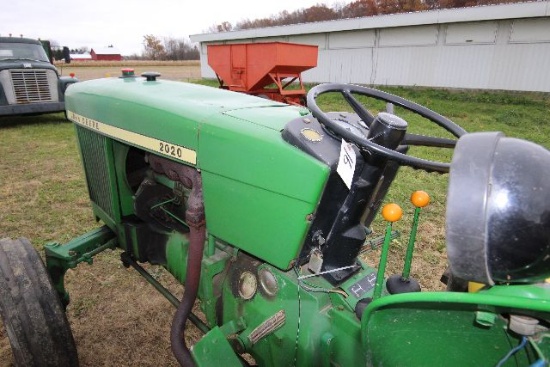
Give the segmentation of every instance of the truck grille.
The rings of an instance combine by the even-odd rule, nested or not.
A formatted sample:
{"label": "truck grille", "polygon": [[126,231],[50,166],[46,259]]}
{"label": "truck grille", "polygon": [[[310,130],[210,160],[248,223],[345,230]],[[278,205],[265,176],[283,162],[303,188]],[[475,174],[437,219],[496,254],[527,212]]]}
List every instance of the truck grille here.
{"label": "truck grille", "polygon": [[35,69],[31,70],[25,69],[13,69],[11,70],[4,70],[0,72],[0,82],[2,85],[9,104],[25,104],[34,103],[55,102],[59,102],[59,97],[57,85],[57,73],[53,70]]}
{"label": "truck grille", "polygon": [[46,70],[33,70],[31,71],[11,71],[12,82],[17,104],[23,103],[44,102],[53,102]]}

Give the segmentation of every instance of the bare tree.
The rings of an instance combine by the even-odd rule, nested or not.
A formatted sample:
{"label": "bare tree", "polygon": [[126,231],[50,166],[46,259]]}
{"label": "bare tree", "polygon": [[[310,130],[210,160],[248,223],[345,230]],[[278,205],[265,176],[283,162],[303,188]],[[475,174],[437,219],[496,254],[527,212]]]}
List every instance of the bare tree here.
{"label": "bare tree", "polygon": [[192,46],[185,38],[181,39],[168,38],[164,38],[165,60],[197,60],[200,56],[197,48]]}

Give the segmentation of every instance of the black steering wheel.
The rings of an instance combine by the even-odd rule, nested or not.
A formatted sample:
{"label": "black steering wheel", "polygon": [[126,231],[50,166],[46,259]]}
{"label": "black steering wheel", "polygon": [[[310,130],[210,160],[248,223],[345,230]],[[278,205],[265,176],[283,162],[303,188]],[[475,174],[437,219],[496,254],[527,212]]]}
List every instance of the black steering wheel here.
{"label": "black steering wheel", "polygon": [[[417,157],[407,155],[380,145],[367,138],[354,133],[349,129],[329,117],[327,113],[321,110],[316,102],[316,98],[322,94],[330,92],[339,92],[363,122],[370,127],[375,118],[352,94],[367,96],[400,106],[417,114],[433,122],[458,138],[467,133],[465,130],[447,118],[425,107],[397,96],[378,90],[361,86],[349,84],[328,83],[316,86],[307,93],[307,106],[318,121],[339,136],[355,144],[361,149],[377,154],[404,165],[428,171],[449,172],[450,164],[437,161],[427,160]],[[407,133],[401,144],[437,147],[454,147],[456,140]]]}

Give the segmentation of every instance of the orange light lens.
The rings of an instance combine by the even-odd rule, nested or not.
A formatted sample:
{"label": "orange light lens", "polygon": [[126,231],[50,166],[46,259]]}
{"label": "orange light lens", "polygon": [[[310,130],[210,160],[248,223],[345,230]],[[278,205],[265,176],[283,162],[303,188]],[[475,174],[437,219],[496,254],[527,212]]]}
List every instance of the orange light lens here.
{"label": "orange light lens", "polygon": [[411,196],[410,200],[414,206],[418,208],[420,207],[424,207],[428,205],[430,201],[430,196],[424,191],[415,191]]}
{"label": "orange light lens", "polygon": [[390,203],[390,204],[385,205],[382,210],[382,215],[386,221],[393,222],[395,222],[401,219],[403,212],[400,206],[394,203]]}

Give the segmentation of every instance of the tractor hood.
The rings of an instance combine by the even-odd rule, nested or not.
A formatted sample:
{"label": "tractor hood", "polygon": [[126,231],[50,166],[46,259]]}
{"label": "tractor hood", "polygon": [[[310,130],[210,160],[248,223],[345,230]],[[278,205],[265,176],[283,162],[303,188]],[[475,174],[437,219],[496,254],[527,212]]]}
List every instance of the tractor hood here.
{"label": "tractor hood", "polygon": [[123,143],[184,164],[194,166],[201,171],[208,229],[210,233],[230,243],[237,243],[245,250],[263,259],[269,259],[280,268],[288,268],[299,252],[310,224],[311,214],[315,212],[331,168],[282,139],[281,132],[290,121],[301,119],[308,113],[305,109],[235,92],[187,83],[129,77],[102,79],[77,83],[66,92],[66,105],[69,119],[79,126]]}
{"label": "tractor hood", "polygon": [[[75,122],[91,127],[111,127],[138,134],[182,147],[196,152],[198,148],[199,131],[202,125],[207,125],[218,118],[231,117],[239,123],[232,128],[237,129],[250,124],[276,131],[281,131],[287,122],[303,114],[303,110],[273,101],[241,94],[193,84],[165,81],[146,81],[140,77],[99,79],[80,83],[67,93],[67,111]],[[200,166],[200,162],[189,160],[185,162]]]}

